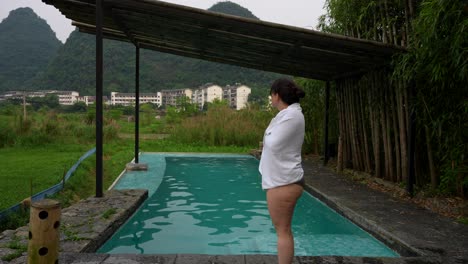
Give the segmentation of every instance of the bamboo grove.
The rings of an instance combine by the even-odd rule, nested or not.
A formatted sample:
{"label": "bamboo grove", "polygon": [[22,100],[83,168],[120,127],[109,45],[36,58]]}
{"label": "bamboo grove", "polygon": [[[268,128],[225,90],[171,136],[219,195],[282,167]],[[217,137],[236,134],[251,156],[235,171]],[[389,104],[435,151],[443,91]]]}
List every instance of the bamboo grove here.
{"label": "bamboo grove", "polygon": [[[336,103],[337,127],[337,162],[338,170],[345,168],[368,172],[375,176],[394,182],[406,183],[408,175],[408,163],[409,123],[410,111],[414,108],[416,119],[416,141],[415,164],[416,186],[433,191],[467,197],[468,193],[468,68],[468,3],[462,0],[326,0],[327,14],[321,17],[319,27],[322,31],[341,34],[357,38],[373,40],[406,47],[408,52],[394,58],[391,66],[374,70],[362,76],[333,81],[332,97]],[[307,81],[300,79],[300,84],[306,86],[325,86],[314,81]],[[306,106],[305,112],[323,112],[319,109],[310,109]],[[409,93],[409,87],[414,87],[414,96]]]}

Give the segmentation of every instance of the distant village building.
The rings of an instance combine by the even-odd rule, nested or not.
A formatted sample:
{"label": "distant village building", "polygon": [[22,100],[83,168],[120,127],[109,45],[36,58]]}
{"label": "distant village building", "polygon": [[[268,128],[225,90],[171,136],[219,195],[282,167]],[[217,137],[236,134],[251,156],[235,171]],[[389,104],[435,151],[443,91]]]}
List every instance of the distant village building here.
{"label": "distant village building", "polygon": [[[131,106],[135,105],[136,99],[135,93],[127,93],[111,92],[111,105],[118,105]],[[139,100],[140,104],[149,103],[155,104],[159,106],[161,106],[162,100],[162,95],[161,91],[156,93],[140,93]]]}
{"label": "distant village building", "polygon": [[77,98],[79,97],[79,93],[75,91],[50,91],[47,93],[57,95],[59,100],[59,104],[64,105],[72,105],[77,102]]}
{"label": "distant village building", "polygon": [[4,92],[1,96],[4,100],[13,99],[22,99],[24,94],[26,94],[25,92],[19,91],[7,91],[9,92]]}
{"label": "distant village building", "polygon": [[193,92],[192,99],[192,103],[198,105],[199,109],[203,109],[203,106],[207,103],[213,102],[215,99],[222,100],[223,98],[223,88],[217,85],[214,85],[209,83],[200,87]]}
{"label": "distant village building", "polygon": [[6,92],[1,96],[5,99],[21,99],[24,97],[44,97],[49,94],[53,94],[58,96],[59,104],[64,105],[72,105],[76,102],[78,101],[79,93],[75,91],[68,91],[46,90],[42,90],[40,91],[12,91]]}
{"label": "distant village building", "polygon": [[247,106],[248,98],[248,97],[251,93],[251,88],[248,87],[244,85],[240,84],[236,83],[238,84],[232,85],[234,86],[228,85],[223,89],[223,99],[227,101],[228,102],[230,107],[235,109],[238,110],[245,108]]}
{"label": "distant village building", "polygon": [[[238,110],[246,107],[250,93],[251,95],[251,88],[238,83],[234,85],[228,85],[224,88],[214,84],[208,83],[195,89],[184,89],[164,90],[154,93],[140,93],[140,104],[149,103],[155,104],[159,107],[162,106],[177,106],[177,102],[182,98],[186,98],[191,103],[196,104],[201,110],[206,103],[210,103],[217,99],[220,100],[226,100],[231,108]],[[21,100],[25,97],[44,97],[49,94],[57,95],[60,105],[72,105],[78,102],[83,102],[87,105],[94,104],[96,100],[96,96],[80,96],[78,92],[74,91],[42,90],[40,91],[11,91],[0,94],[0,101],[11,99],[17,99]],[[103,101],[105,104],[131,106],[135,105],[135,93],[129,93],[111,92],[110,100],[104,96]]]}
{"label": "distant village building", "polygon": [[78,96],[77,98],[77,102],[84,102],[87,106],[91,104],[94,104],[96,100],[96,97],[94,96]]}
{"label": "distant village building", "polygon": [[167,106],[177,106],[177,102],[180,98],[187,97],[189,101],[191,100],[193,91],[190,89],[176,89],[174,90],[163,90],[159,93],[161,93],[162,101],[162,105]]}

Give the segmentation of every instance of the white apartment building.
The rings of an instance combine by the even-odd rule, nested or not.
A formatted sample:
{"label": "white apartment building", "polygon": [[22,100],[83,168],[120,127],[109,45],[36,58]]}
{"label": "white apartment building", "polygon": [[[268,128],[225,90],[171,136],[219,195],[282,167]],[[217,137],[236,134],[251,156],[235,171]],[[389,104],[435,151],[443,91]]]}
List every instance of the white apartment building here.
{"label": "white apartment building", "polygon": [[162,105],[167,106],[177,106],[177,101],[179,98],[186,97],[190,100],[191,100],[193,93],[194,92],[190,89],[177,89],[173,90],[163,90],[159,93],[161,93],[162,101]]}
{"label": "white apartment building", "polygon": [[6,99],[21,99],[24,97],[22,96],[29,97],[44,97],[48,94],[53,94],[57,95],[59,102],[59,104],[64,105],[72,105],[76,102],[78,101],[79,93],[75,91],[67,91],[47,90],[43,90],[41,91],[10,91],[3,94],[3,98]]}
{"label": "white apartment building", "polygon": [[77,101],[80,102],[84,102],[87,106],[91,104],[94,104],[96,99],[96,97],[94,96],[79,96],[78,98],[77,96]]}
{"label": "white apartment building", "polygon": [[21,99],[23,98],[23,94],[27,94],[26,92],[18,91],[7,91],[9,92],[4,92],[1,96],[4,100],[11,99]]}
{"label": "white apartment building", "polygon": [[209,84],[205,84],[199,88],[194,91],[192,97],[192,103],[197,104],[199,108],[199,109],[203,109],[204,104],[209,102],[213,102],[215,99],[222,100],[223,98],[223,88],[217,85]]}
{"label": "white apartment building", "polygon": [[[135,93],[127,93],[111,92],[111,97],[110,104],[113,105],[119,105],[130,106],[135,105],[136,98]],[[159,106],[161,106],[162,102],[162,95],[161,91],[156,93],[140,93],[139,100],[140,104],[149,103],[155,104]]]}
{"label": "white apartment building", "polygon": [[237,83],[235,85],[231,86],[232,85],[227,85],[223,90],[223,99],[227,101],[228,102],[230,107],[239,110],[246,107],[248,101],[248,97],[251,93],[251,88],[248,87],[244,85]]}
{"label": "white apartment building", "polygon": [[51,91],[46,93],[57,95],[59,100],[59,104],[64,105],[72,105],[77,102],[77,98],[79,97],[79,93],[75,91]]}
{"label": "white apartment building", "polygon": [[[80,96],[78,97],[77,98],[77,102],[84,102],[87,106],[96,103],[96,96]],[[106,105],[110,105],[111,103],[111,102],[107,96],[103,96],[102,99],[103,103]]]}

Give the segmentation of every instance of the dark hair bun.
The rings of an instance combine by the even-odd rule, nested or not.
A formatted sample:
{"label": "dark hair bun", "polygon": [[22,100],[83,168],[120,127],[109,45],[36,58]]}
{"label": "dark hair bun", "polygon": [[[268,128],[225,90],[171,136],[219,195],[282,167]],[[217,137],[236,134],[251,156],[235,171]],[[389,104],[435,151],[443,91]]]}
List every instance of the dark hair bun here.
{"label": "dark hair bun", "polygon": [[297,87],[296,94],[298,98],[303,98],[305,97],[305,93],[301,88]]}
{"label": "dark hair bun", "polygon": [[305,96],[305,92],[300,88],[296,85],[294,81],[287,79],[277,79],[272,85],[270,90],[270,94],[274,93],[279,95],[279,96],[285,103],[289,105],[294,103],[298,103],[300,98],[302,98]]}

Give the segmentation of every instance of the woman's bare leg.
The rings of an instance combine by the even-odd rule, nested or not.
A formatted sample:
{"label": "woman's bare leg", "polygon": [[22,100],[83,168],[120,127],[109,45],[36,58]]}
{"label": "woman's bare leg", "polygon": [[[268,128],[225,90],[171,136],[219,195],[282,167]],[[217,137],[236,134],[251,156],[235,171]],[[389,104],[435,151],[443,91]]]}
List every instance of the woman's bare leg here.
{"label": "woman's bare leg", "polygon": [[277,233],[278,241],[277,243],[278,259],[279,264],[291,264],[294,256],[294,242],[291,227],[292,218],[295,206],[298,199],[301,195],[303,190],[302,186],[295,184],[292,184],[275,188],[267,190],[267,202],[270,215],[274,226]]}

